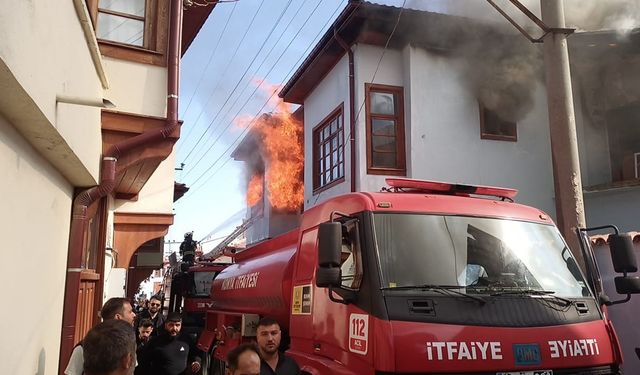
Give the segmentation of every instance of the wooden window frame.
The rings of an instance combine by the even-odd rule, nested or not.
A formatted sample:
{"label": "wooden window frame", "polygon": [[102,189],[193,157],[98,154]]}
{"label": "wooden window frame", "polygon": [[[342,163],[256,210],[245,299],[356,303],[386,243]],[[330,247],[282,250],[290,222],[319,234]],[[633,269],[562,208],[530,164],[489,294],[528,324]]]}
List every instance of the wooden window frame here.
{"label": "wooden window frame", "polygon": [[[104,39],[97,39],[100,49],[102,55],[118,59],[159,66],[167,66],[167,52],[169,20],[169,2],[164,0],[145,0],[144,37],[143,47],[123,43]],[[99,0],[86,0],[93,24],[95,30],[97,30],[97,20],[99,12],[110,14],[133,19],[141,20],[141,17],[121,13],[99,8]]]}
{"label": "wooden window frame", "polygon": [[[383,175],[406,176],[406,157],[404,107],[404,87],[369,83],[365,83],[366,130],[367,162],[367,174],[376,175]],[[394,120],[396,124],[396,162],[397,168],[379,167],[373,166],[372,127],[372,119]],[[371,114],[371,92],[389,93],[394,95],[395,115]]]}
{"label": "wooden window frame", "polygon": [[[345,155],[344,113],[344,102],[338,106],[312,129],[312,141],[313,145],[312,149],[313,175],[313,196],[321,192],[339,184],[345,181],[346,168]],[[319,132],[326,127],[331,125],[332,120],[341,117],[340,126],[334,136],[342,135],[342,142],[338,144],[338,152],[342,151],[342,161],[339,160],[335,166],[332,164],[329,172],[333,167],[342,165],[342,176],[324,185],[320,186],[320,171],[319,167],[320,157],[319,136]],[[334,150],[330,148],[330,154],[332,154]],[[331,140],[333,136],[328,139]],[[327,156],[324,154],[323,158]]]}
{"label": "wooden window frame", "polygon": [[479,104],[480,130],[480,135],[481,139],[486,140],[506,141],[511,142],[517,142],[518,140],[517,122],[503,121],[508,123],[513,124],[514,130],[514,135],[493,134],[487,131],[486,114],[487,110],[480,102]]}

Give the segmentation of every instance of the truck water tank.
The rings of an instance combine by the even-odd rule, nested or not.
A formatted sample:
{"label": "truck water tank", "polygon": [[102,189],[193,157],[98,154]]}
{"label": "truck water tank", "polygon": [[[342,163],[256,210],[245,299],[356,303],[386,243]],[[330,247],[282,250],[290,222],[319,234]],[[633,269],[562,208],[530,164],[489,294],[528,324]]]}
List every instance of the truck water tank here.
{"label": "truck water tank", "polygon": [[264,242],[252,248],[248,248],[236,256],[237,263],[229,266],[216,277],[211,288],[212,306],[213,310],[237,313],[257,314],[274,318],[282,325],[287,327],[291,305],[292,289],[292,275],[296,251],[297,231],[293,231],[286,234]]}

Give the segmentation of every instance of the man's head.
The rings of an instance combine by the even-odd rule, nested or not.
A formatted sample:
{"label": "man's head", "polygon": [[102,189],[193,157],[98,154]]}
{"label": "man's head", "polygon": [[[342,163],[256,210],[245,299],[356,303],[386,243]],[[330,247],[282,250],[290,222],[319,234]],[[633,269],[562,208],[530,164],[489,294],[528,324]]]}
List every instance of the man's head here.
{"label": "man's head", "polygon": [[157,296],[153,296],[150,298],[149,307],[149,312],[153,314],[156,314],[160,309],[161,305],[161,301],[159,297]]}
{"label": "man's head", "polygon": [[104,321],[112,319],[123,320],[127,322],[131,325],[133,325],[136,316],[131,304],[130,301],[125,298],[114,297],[108,300],[103,306],[101,310],[100,315]]}
{"label": "man's head", "polygon": [[227,362],[228,366],[226,374],[229,375],[260,375],[260,360],[258,347],[252,343],[245,343],[238,346],[229,352],[227,358]]}
{"label": "man's head", "polygon": [[138,329],[138,335],[139,339],[143,342],[147,342],[149,339],[153,331],[154,327],[153,322],[149,319],[143,319],[140,323]]}
{"label": "man's head", "polygon": [[129,375],[134,373],[136,361],[136,344],[134,332],[129,324],[123,320],[109,319],[97,325],[88,332],[82,343],[84,364],[84,372],[88,375],[124,374]]}
{"label": "man's head", "polygon": [[182,321],[181,315],[176,312],[168,314],[164,327],[167,332],[170,336],[175,337],[179,335],[181,329]]}
{"label": "man's head", "polygon": [[257,342],[261,353],[264,357],[277,353],[281,342],[281,332],[279,324],[275,319],[269,317],[265,317],[260,319],[257,326]]}

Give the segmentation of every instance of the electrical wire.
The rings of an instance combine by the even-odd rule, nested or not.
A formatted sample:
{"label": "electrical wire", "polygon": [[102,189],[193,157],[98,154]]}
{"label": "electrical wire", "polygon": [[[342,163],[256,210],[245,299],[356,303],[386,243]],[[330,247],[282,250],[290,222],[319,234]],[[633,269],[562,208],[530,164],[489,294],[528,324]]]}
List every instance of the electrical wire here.
{"label": "electrical wire", "polygon": [[[252,92],[247,98],[243,104],[238,110],[234,116],[228,123],[226,127],[220,132],[213,142],[187,172],[184,176],[185,179],[193,169],[200,163],[222,136],[229,128],[235,119],[240,115],[244,108],[262,85],[267,81],[264,78],[254,89]],[[275,68],[284,56],[284,51],[275,63],[271,67],[269,71],[265,75],[266,78]],[[302,30],[301,27],[285,48],[286,52],[289,48]],[[316,6],[303,23],[306,24],[322,2],[321,0]],[[229,111],[225,112],[225,117],[237,102],[237,99],[233,105],[229,107]],[[209,126],[209,128],[218,116],[216,115]],[[244,91],[244,88],[242,92],[237,98],[238,100]],[[248,87],[248,82],[245,88]],[[266,61],[266,58],[262,61]]]}
{"label": "electrical wire", "polygon": [[[226,76],[227,72],[238,52],[240,47],[244,41],[256,18],[262,8],[265,0],[261,0],[260,6],[258,7],[251,20],[249,25],[245,31],[240,41],[237,45],[223,72],[220,76],[220,79],[205,102],[205,104],[209,102],[213,96],[222,81]],[[193,148],[189,152],[183,160],[186,165],[186,161],[206,134],[207,128],[200,137]],[[194,122],[194,128],[197,123],[204,112],[204,106],[200,112],[198,116]]]}
{"label": "electrical wire", "polygon": [[[273,44],[271,48],[255,71],[257,75],[260,70],[264,64],[269,58],[271,54],[282,38],[285,34],[291,24],[296,17],[304,6],[308,0],[304,0],[294,15],[289,21],[287,25],[284,29],[277,41]],[[245,85],[241,91],[239,95],[237,95],[234,101],[228,108],[228,109],[223,116],[223,118],[228,115],[232,108],[234,108],[248,87],[249,87],[250,81],[247,81]],[[224,104],[219,108],[222,110],[228,101],[229,98],[234,94],[236,89],[238,85],[236,86],[229,96],[227,96],[227,99]],[[218,111],[215,116],[211,121],[209,125],[214,122],[218,117],[222,111]],[[197,165],[204,156],[210,149],[211,147],[198,159],[194,165]],[[184,176],[185,177],[194,169],[190,168]],[[247,69],[240,80],[245,76],[248,70]],[[250,65],[250,67],[253,63],[253,60]],[[191,127],[192,130],[196,127]]]}
{"label": "electrical wire", "polygon": [[[201,74],[199,78],[194,92],[190,98],[187,105],[184,110],[181,117],[185,118],[184,117],[188,112],[193,100],[197,93],[204,78],[205,73],[207,72],[213,60],[213,58],[220,44],[220,41],[224,38],[228,26],[230,21],[233,17],[237,4],[238,3],[234,3],[230,13],[229,17],[227,18],[219,38],[217,38],[217,41],[209,56],[207,63]],[[186,140],[192,132],[195,126],[190,127],[185,136]]]}
{"label": "electrical wire", "polygon": [[[284,81],[288,80],[292,75],[303,59],[307,57],[308,52],[313,48],[326,29],[329,23],[333,21],[336,14],[343,6],[341,2],[323,26],[316,35],[305,51],[287,74]],[[195,186],[198,181],[221,160],[221,159],[249,130],[261,112],[273,97],[275,95],[275,91],[267,100],[257,113],[252,121],[234,140],[231,144],[214,162],[214,163],[193,182],[191,186]],[[185,201],[187,198],[195,196],[195,193],[199,191],[217,173],[231,160],[231,158],[227,158],[220,168],[216,169],[207,179],[190,194],[175,203],[179,203]]]}
{"label": "electrical wire", "polygon": [[[274,25],[269,34],[252,60],[245,70],[243,74],[236,83],[230,94],[226,96],[226,99],[220,109],[209,123],[201,137],[205,135],[207,131],[211,128],[222,112],[222,111],[229,101],[234,95],[240,84],[245,77],[258,56],[259,56],[285,12],[291,3],[291,0],[290,0],[287,6]],[[301,6],[285,28],[278,39],[264,58],[256,71],[257,73],[262,66],[288,29],[288,27],[302,8]],[[249,80],[244,88],[228,108],[223,117],[226,116],[237,103],[248,86]],[[184,179],[189,175],[209,151],[212,147],[210,146],[184,175]],[[243,106],[247,103],[250,98],[249,97]],[[186,159],[182,162],[186,164]],[[222,132],[226,131],[227,127]],[[194,147],[197,147],[197,143]]]}
{"label": "electrical wire", "polygon": [[[204,155],[209,152],[233,122],[240,114],[248,102],[253,96],[258,89],[262,86],[266,79],[264,79],[257,85],[252,93],[248,98],[240,109],[236,113],[236,114],[214,141]],[[257,119],[261,112],[277,92],[278,91],[274,91],[257,113],[253,119],[245,128],[241,135],[246,133]],[[313,47],[314,43],[312,43],[292,68],[287,75],[288,76],[293,73],[294,70],[298,65],[309,49]],[[270,69],[266,76],[268,76],[284,56],[284,52]],[[201,179],[203,175],[207,173],[212,168],[213,164],[191,184],[194,184]],[[288,49],[301,31],[302,27],[294,36],[285,49]],[[306,23],[318,7],[317,5],[304,23]],[[340,7],[339,5],[332,15],[330,21]],[[229,150],[233,146],[233,142],[226,151],[221,156]],[[328,21],[321,30],[321,31],[327,26]],[[215,164],[220,158],[219,158],[213,163]],[[314,40],[320,35],[322,35],[319,33]]]}
{"label": "electrical wire", "polygon": [[[391,32],[388,37],[383,50],[379,59],[377,65],[370,82],[375,84],[375,78],[379,69],[382,60],[388,48],[390,42],[396,30],[401,18],[407,0],[404,0],[400,10],[394,26]],[[361,111],[364,106],[366,102],[366,97],[364,97],[355,117],[354,122],[357,124]],[[325,190],[318,193],[314,202],[314,206],[317,203],[320,197]],[[351,134],[351,128],[349,132],[345,138],[344,137],[344,142],[350,140]],[[344,160],[345,145],[344,144],[340,151],[341,152],[342,160]],[[349,162],[353,163],[354,159]],[[353,178],[353,176],[350,177]]]}

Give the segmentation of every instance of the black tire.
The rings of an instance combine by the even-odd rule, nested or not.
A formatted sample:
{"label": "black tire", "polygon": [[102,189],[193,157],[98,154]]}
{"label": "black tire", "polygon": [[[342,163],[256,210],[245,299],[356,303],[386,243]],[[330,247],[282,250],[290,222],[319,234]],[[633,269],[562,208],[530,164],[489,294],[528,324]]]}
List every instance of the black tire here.
{"label": "black tire", "polygon": [[205,353],[202,359],[201,369],[200,371],[201,375],[211,375],[210,369],[211,363],[211,354],[209,353]]}
{"label": "black tire", "polygon": [[214,357],[212,357],[210,369],[210,373],[207,375],[225,375],[226,365],[226,363]]}

